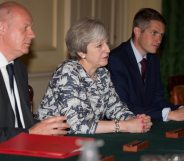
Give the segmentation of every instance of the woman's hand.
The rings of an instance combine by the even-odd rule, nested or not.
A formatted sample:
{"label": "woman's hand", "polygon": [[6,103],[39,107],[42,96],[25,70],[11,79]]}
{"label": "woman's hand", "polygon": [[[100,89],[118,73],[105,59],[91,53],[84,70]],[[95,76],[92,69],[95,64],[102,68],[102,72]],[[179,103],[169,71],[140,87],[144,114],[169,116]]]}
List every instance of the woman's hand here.
{"label": "woman's hand", "polygon": [[124,132],[137,133],[144,133],[149,131],[152,125],[152,124],[150,116],[144,115],[146,114],[140,114],[142,115],[137,115],[136,117],[129,120],[124,121],[120,121],[120,131]]}

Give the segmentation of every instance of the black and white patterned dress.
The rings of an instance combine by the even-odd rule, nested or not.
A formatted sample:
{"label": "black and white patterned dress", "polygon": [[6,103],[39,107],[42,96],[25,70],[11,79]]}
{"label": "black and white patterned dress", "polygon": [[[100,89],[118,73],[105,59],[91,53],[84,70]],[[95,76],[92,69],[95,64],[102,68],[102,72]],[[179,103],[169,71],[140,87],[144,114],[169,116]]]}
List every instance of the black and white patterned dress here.
{"label": "black and white patterned dress", "polygon": [[122,120],[126,120],[134,116],[132,112],[127,108],[127,105],[121,102],[112,84],[108,70],[105,68],[98,68],[96,72],[96,79],[94,80],[89,77],[82,66],[78,61],[74,60],[68,60],[61,64],[58,68],[54,73],[44,97],[43,98],[37,113],[37,119],[41,120],[51,116],[66,115],[68,124],[71,126],[70,133],[76,133],[90,134],[95,133],[98,121],[103,119],[105,115],[107,118],[112,120],[117,119]]}

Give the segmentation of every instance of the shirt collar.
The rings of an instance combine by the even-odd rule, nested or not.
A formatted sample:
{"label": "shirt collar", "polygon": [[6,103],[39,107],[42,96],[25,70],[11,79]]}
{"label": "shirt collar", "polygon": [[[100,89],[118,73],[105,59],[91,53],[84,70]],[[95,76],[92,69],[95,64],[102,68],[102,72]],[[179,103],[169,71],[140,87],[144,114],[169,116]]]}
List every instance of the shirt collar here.
{"label": "shirt collar", "polygon": [[143,58],[140,52],[138,51],[133,43],[132,38],[130,41],[133,51],[134,54],[136,59],[137,63],[141,63],[139,62],[144,58],[146,58],[147,60],[147,58],[146,54]]}
{"label": "shirt collar", "polygon": [[8,61],[5,56],[4,56],[2,52],[0,52],[0,68],[1,68],[5,66],[10,63],[13,63],[13,61],[9,62]]}

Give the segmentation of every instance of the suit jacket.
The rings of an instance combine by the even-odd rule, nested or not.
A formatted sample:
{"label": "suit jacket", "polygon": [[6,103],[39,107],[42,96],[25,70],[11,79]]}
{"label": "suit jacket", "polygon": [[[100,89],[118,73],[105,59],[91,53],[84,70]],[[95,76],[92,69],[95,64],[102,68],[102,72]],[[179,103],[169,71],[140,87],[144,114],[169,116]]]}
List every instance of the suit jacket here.
{"label": "suit jacket", "polygon": [[165,101],[163,95],[163,87],[161,82],[160,73],[160,67],[159,60],[156,54],[147,54],[147,69],[145,78],[145,82],[143,83],[137,62],[132,48],[129,39],[129,41],[123,43],[119,46],[111,51],[110,55],[109,60],[108,68],[111,74],[111,77],[114,84],[116,90],[120,97],[122,101],[127,103],[130,110],[136,114],[141,114],[143,113],[149,115],[154,119],[158,120],[162,120],[162,111],[164,107],[169,107],[173,110],[179,107],[170,104]]}
{"label": "suit jacket", "polygon": [[1,72],[0,73],[0,141],[2,141],[6,140],[15,135],[21,132],[27,132],[26,128],[27,129],[30,128],[34,123],[32,115],[30,109],[29,96],[28,85],[28,81],[27,72],[24,65],[22,64],[17,60],[15,60],[14,63],[15,77],[17,84],[18,89],[20,97],[21,106],[24,120],[26,129],[15,128],[15,117],[13,111],[6,88]]}

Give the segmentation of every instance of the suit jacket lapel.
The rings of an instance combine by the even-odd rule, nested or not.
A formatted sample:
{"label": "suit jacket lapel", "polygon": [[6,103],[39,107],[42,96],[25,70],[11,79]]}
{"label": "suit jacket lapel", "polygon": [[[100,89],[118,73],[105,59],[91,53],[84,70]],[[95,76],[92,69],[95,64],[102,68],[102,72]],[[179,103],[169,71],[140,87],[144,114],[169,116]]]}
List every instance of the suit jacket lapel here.
{"label": "suit jacket lapel", "polygon": [[135,88],[133,89],[136,89],[136,92],[139,93],[138,91],[141,91],[141,95],[143,96],[144,90],[144,84],[142,80],[142,78],[140,74],[140,72],[135,56],[133,52],[133,50],[129,41],[127,48],[126,47],[127,53],[127,57],[128,61],[126,61],[131,63],[129,65],[127,62],[127,68],[128,68],[130,72],[130,75],[133,79],[132,80],[136,81],[132,84],[135,84]]}
{"label": "suit jacket lapel", "polygon": [[153,79],[152,76],[153,78],[152,74],[153,76],[152,65],[152,61],[150,55],[151,54],[147,54],[147,67],[146,74],[145,89],[145,94],[144,94],[146,98],[145,100],[148,102],[151,101],[148,99],[150,99],[149,95],[150,97],[149,93],[152,89],[153,88],[151,84],[152,81],[153,83]]}
{"label": "suit jacket lapel", "polygon": [[26,100],[27,101],[30,101],[26,99],[25,93],[27,94],[28,91],[26,90],[29,90],[25,88],[25,84],[28,89],[28,85],[26,81],[28,80],[24,80],[24,77],[22,71],[16,61],[15,61],[14,65],[15,73],[15,77],[19,94],[21,106],[22,111],[25,124],[26,128],[31,125],[33,124],[33,120],[32,115],[30,109],[30,107],[28,105],[29,102],[27,104]]}
{"label": "suit jacket lapel", "polygon": [[[8,94],[5,83],[4,84],[4,80],[1,72],[0,70],[0,83],[1,81],[0,86],[0,101],[1,111],[0,116],[1,118],[6,117],[9,117],[7,118],[6,119],[6,122],[3,123],[3,122],[0,123],[0,125],[8,127],[14,127],[15,125],[15,117],[11,104]],[[2,119],[2,121],[4,121],[5,119]]]}

